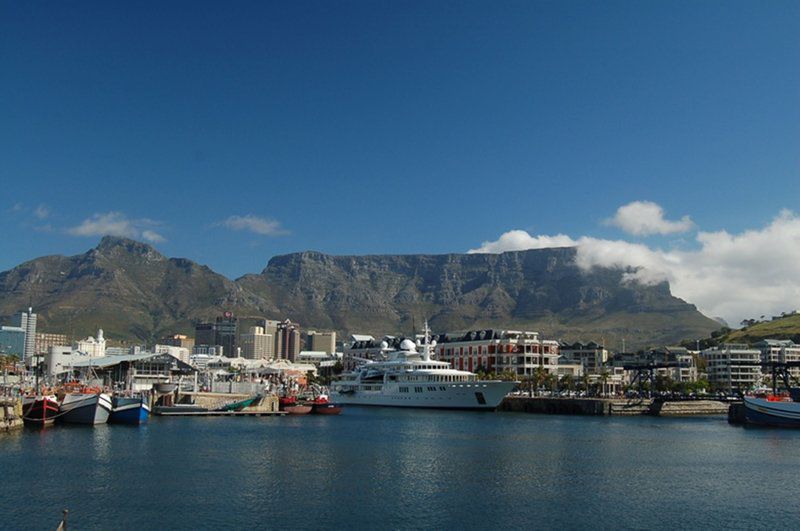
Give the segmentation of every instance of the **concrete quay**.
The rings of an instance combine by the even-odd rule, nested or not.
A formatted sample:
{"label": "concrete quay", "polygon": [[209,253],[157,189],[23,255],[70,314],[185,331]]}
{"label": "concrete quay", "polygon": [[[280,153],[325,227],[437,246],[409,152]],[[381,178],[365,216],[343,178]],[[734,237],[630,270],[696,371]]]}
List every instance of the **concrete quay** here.
{"label": "concrete quay", "polygon": [[726,403],[709,400],[677,401],[672,402],[649,399],[568,398],[511,396],[505,398],[498,409],[502,411],[549,414],[600,416],[634,416],[639,415],[662,416],[706,416],[727,415],[729,407]]}
{"label": "concrete quay", "polygon": [[22,409],[21,400],[17,398],[5,397],[0,397],[0,432],[5,432],[21,428],[23,427],[22,414]]}

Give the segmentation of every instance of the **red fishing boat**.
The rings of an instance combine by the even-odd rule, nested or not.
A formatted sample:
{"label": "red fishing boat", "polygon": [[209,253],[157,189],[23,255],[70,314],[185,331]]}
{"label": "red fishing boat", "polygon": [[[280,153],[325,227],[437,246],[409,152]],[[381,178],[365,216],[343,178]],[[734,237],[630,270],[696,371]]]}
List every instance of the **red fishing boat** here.
{"label": "red fishing boat", "polygon": [[320,394],[315,396],[309,404],[311,405],[311,413],[316,414],[337,415],[341,413],[342,409],[340,405],[330,402],[326,394]]}
{"label": "red fishing boat", "polygon": [[309,413],[313,410],[311,405],[299,403],[296,396],[285,396],[283,397],[279,397],[279,409],[291,415],[304,415]]}
{"label": "red fishing boat", "polygon": [[43,427],[52,425],[59,413],[59,404],[55,395],[29,395],[23,397],[22,402],[23,422],[27,425],[37,427]]}

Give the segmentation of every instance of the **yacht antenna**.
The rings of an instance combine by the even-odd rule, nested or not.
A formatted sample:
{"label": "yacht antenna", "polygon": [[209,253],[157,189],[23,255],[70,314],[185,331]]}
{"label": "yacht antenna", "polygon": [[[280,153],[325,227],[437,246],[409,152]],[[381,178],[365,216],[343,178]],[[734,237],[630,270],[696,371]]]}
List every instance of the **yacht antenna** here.
{"label": "yacht antenna", "polygon": [[430,361],[431,356],[430,347],[430,331],[427,320],[425,320],[424,325],[424,339],[423,348],[424,358],[425,362]]}

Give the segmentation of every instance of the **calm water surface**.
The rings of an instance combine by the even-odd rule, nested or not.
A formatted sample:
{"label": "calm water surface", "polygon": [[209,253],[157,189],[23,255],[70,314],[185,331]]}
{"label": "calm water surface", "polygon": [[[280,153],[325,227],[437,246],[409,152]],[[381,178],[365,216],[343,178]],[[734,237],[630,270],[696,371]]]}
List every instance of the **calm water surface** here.
{"label": "calm water surface", "polygon": [[25,430],[0,437],[0,529],[55,529],[62,508],[69,508],[71,529],[255,529],[411,529],[510,529],[514,528],[627,529],[711,528],[716,529],[792,528],[800,525],[800,432],[730,427],[724,419],[602,418],[349,407],[340,417],[311,416],[282,418],[153,418],[147,426],[56,427],[45,431]]}

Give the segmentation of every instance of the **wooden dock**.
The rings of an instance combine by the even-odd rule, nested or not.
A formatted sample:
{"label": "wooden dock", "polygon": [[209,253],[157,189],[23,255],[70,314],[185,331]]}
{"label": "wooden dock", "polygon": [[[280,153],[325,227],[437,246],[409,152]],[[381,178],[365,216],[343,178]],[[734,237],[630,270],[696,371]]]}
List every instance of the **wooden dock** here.
{"label": "wooden dock", "polygon": [[282,416],[288,414],[284,411],[262,411],[254,410],[232,411],[213,411],[168,411],[154,412],[155,415],[162,416],[252,416],[260,417],[265,416]]}

